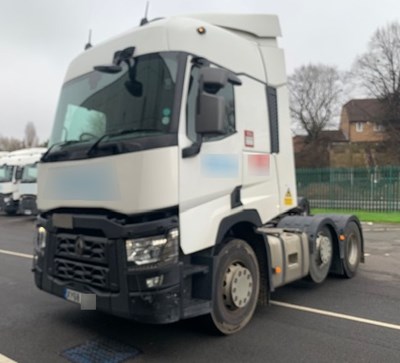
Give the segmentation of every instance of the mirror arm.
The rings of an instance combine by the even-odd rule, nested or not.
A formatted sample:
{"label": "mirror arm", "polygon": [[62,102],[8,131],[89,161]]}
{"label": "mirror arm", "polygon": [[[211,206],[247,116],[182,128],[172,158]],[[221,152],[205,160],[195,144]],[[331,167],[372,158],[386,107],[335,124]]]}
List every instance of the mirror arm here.
{"label": "mirror arm", "polygon": [[189,146],[182,149],[182,158],[186,158],[193,157],[199,154],[201,150],[202,142],[202,138],[201,136],[200,141],[193,142],[192,145]]}

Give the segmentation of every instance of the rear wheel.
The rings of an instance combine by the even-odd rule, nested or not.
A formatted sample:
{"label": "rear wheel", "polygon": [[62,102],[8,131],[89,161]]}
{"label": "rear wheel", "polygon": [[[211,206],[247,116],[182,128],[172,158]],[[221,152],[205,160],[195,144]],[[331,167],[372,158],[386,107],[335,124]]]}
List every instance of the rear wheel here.
{"label": "rear wheel", "polygon": [[345,234],[346,238],[344,248],[344,257],[343,262],[344,276],[348,278],[352,278],[355,274],[359,265],[361,257],[361,236],[360,231],[358,227],[355,222],[350,222],[347,226],[345,230]]}
{"label": "rear wheel", "polygon": [[310,272],[309,276],[311,280],[315,283],[322,283],[326,278],[329,272],[332,260],[333,251],[332,236],[331,232],[327,226],[323,226],[317,233],[317,235],[313,253],[310,256]]}
{"label": "rear wheel", "polygon": [[219,259],[214,282],[211,318],[214,328],[220,333],[227,335],[234,333],[242,329],[250,320],[254,313],[257,303],[259,293],[260,279],[259,267],[256,256],[252,248],[243,240],[235,239],[230,241],[223,247],[218,256]]}

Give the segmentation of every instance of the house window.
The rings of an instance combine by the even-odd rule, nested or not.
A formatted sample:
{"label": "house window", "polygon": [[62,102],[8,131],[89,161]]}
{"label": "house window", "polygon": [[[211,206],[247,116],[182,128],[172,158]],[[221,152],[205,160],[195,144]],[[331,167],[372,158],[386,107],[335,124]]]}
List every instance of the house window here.
{"label": "house window", "polygon": [[356,122],[356,132],[361,132],[359,133],[363,132],[364,127],[364,123],[362,122]]}
{"label": "house window", "polygon": [[376,132],[382,132],[384,131],[384,127],[383,125],[378,123],[374,123],[373,131],[374,130]]}

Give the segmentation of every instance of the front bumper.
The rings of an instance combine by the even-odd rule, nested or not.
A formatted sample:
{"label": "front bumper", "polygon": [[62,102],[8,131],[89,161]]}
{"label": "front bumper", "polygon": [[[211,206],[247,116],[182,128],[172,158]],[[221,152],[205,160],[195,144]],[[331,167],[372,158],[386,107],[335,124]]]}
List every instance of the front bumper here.
{"label": "front bumper", "polygon": [[[125,245],[125,238],[136,238],[164,233],[178,226],[178,217],[171,217],[149,222],[125,225],[102,216],[92,215],[54,215],[48,219],[39,218],[37,222],[48,230],[47,244],[44,251],[36,252],[33,269],[37,287],[54,295],[64,298],[66,289],[96,295],[96,309],[101,311],[147,323],[169,323],[179,320],[182,315],[182,263],[147,265],[143,267],[132,266],[127,263]],[[156,287],[148,288],[147,280],[161,276],[161,283]],[[82,244],[78,250],[76,246],[79,241],[83,241],[83,249]]]}
{"label": "front bumper", "polygon": [[18,212],[21,214],[30,215],[36,215],[38,214],[38,210],[36,200],[37,199],[35,195],[25,195],[21,196],[18,208]]}
{"label": "front bumper", "polygon": [[19,202],[18,200],[13,200],[11,196],[2,194],[0,194],[0,211],[3,211],[9,214],[17,213]]}

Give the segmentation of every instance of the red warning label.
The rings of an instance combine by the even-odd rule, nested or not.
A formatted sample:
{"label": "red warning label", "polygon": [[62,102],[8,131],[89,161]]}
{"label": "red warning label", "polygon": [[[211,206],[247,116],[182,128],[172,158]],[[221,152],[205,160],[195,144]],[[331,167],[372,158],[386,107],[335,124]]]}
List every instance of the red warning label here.
{"label": "red warning label", "polygon": [[244,133],[245,148],[246,147],[254,147],[254,132],[249,130],[245,130]]}

